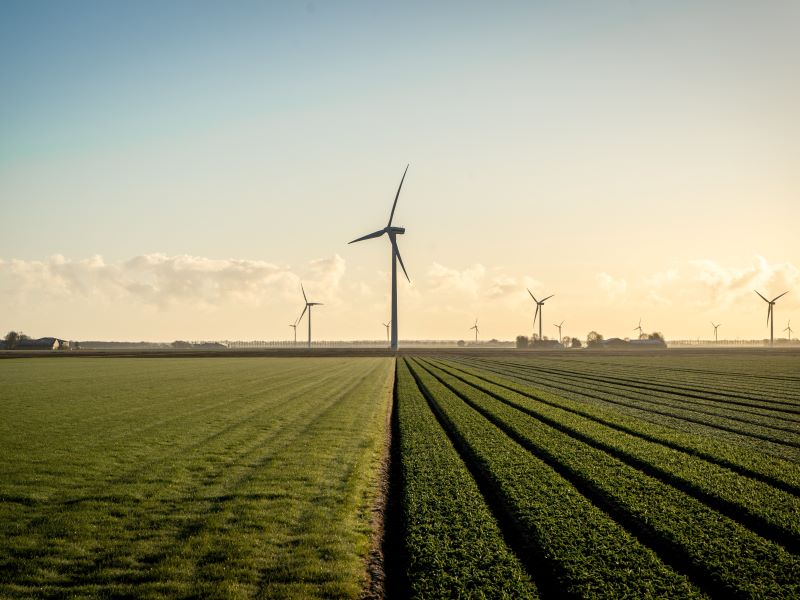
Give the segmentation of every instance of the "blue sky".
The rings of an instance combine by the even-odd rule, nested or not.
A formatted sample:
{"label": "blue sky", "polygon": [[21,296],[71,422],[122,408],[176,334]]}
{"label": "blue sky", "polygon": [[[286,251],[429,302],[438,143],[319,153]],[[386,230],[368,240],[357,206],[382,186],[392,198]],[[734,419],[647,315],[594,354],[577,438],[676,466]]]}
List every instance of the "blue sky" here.
{"label": "blue sky", "polygon": [[[15,290],[37,264],[50,264],[47,277],[23,281],[30,291],[47,284],[54,254],[80,267],[98,255],[116,268],[140,256],[273,263],[297,279],[313,278],[317,259],[342,270],[336,285],[342,308],[319,326],[330,337],[369,337],[371,329],[353,323],[365,310],[373,321],[385,320],[387,248],[346,246],[345,242],[383,223],[404,164],[412,163],[397,217],[409,231],[401,246],[414,283],[405,305],[425,307],[405,317],[409,337],[455,337],[462,319],[479,312],[496,321],[499,338],[530,328],[524,297],[502,307],[492,303],[497,281],[534,282],[556,291],[579,329],[621,330],[631,313],[648,312],[674,337],[693,337],[720,300],[695,265],[713,263],[730,274],[757,272],[763,285],[797,285],[800,170],[799,4],[791,2],[445,3],[306,3],[4,2],[0,12],[0,209],[6,230],[0,242],[0,288]],[[190,317],[176,330],[173,309],[134,297],[113,297],[126,313],[142,316],[133,332],[117,326],[113,307],[101,327],[91,306],[111,300],[73,292],[74,282],[63,291],[77,307],[12,295],[3,308],[11,327],[71,329],[58,335],[78,337],[89,329],[95,337],[247,337],[256,314],[275,314],[258,323],[260,337],[278,336],[294,304],[266,284],[249,299],[254,313],[242,318],[234,300],[207,299],[193,314],[188,297],[179,302]],[[740,298],[727,307],[745,338],[761,335],[750,301]],[[626,283],[624,296],[602,298],[604,275]],[[706,304],[687,309],[687,289]],[[651,297],[654,280],[661,300]]]}

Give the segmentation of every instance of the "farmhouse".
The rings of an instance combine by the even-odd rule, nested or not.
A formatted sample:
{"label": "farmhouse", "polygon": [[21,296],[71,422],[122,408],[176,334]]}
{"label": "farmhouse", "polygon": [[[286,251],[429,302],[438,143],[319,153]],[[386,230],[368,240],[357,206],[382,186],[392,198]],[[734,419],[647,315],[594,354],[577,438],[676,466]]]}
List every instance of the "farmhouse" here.
{"label": "farmhouse", "polygon": [[22,350],[50,350],[69,349],[69,343],[70,342],[51,337],[45,337],[37,339],[25,339],[17,341],[15,349]]}

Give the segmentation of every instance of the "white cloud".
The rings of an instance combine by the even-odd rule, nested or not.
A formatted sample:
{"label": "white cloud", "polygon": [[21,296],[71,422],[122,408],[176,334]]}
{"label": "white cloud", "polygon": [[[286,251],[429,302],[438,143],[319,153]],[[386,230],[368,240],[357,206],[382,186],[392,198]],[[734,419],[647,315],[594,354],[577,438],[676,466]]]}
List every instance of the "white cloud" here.
{"label": "white cloud", "polygon": [[788,262],[771,264],[763,257],[755,256],[750,265],[742,267],[725,267],[714,261],[706,259],[691,261],[692,266],[697,270],[693,280],[701,284],[709,292],[709,301],[724,308],[740,300],[754,295],[753,290],[757,290],[766,296],[771,298],[788,290],[800,291],[800,270],[793,264]]}
{"label": "white cloud", "polygon": [[[75,261],[56,254],[43,261],[10,260],[0,262],[0,289],[22,301],[34,296],[63,298],[80,297],[114,301],[127,299],[160,308],[182,305],[210,308],[233,302],[256,306],[267,303],[276,296],[287,297],[297,294],[300,279],[290,268],[263,261],[240,259],[216,259],[187,255],[146,254],[125,261],[106,263],[100,255]],[[309,265],[310,277],[308,281],[327,294],[335,294],[345,271],[345,261],[339,255],[330,258],[315,260]]]}
{"label": "white cloud", "polygon": [[486,272],[485,266],[479,264],[475,264],[463,270],[452,269],[444,266],[435,261],[428,270],[428,281],[433,291],[440,292],[451,292],[466,293],[472,296],[477,296]]}
{"label": "white cloud", "polygon": [[607,295],[609,299],[614,300],[625,295],[627,291],[627,281],[622,278],[615,278],[609,274],[604,272],[600,272],[595,275],[596,282],[599,286]]}

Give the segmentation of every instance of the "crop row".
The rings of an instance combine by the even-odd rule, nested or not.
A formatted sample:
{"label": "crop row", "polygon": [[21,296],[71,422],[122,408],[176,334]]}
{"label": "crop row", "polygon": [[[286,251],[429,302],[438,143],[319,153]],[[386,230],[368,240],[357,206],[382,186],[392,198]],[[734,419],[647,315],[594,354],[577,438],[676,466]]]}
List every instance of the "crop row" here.
{"label": "crop row", "polygon": [[472,463],[479,476],[493,492],[495,505],[510,517],[532,553],[532,563],[543,567],[533,575],[540,588],[564,597],[698,597],[702,594],[687,579],[662,562],[654,552],[639,541],[583,495],[551,466],[533,455],[457,396],[417,363],[411,365],[414,376],[455,443]]}
{"label": "crop row", "polygon": [[533,598],[537,596],[536,589],[515,555],[506,545],[500,530],[471,475],[428,406],[403,361],[397,361],[396,404],[401,469],[403,528],[405,535],[406,570],[411,597],[501,596],[519,598]]}
{"label": "crop row", "polygon": [[[612,370],[628,373],[641,373],[646,379],[652,373],[660,379],[675,382],[686,381],[692,385],[707,388],[709,380],[720,383],[726,389],[768,396],[777,392],[780,398],[787,389],[793,390],[792,397],[800,398],[798,387],[800,379],[796,374],[796,358],[778,357],[773,354],[757,356],[750,354],[742,357],[724,356],[714,357],[713,353],[695,357],[672,357],[655,361],[647,357],[635,357],[627,356],[616,361],[596,356],[575,357],[586,369],[593,368],[601,371]],[[574,364],[573,356],[555,359],[561,364]]]}
{"label": "crop row", "polygon": [[765,482],[800,496],[800,470],[795,463],[753,452],[749,449],[729,444],[704,436],[689,434],[643,420],[604,406],[584,402],[542,390],[487,370],[470,366],[461,361],[449,363],[467,371],[473,376],[487,383],[512,391],[541,403],[564,409],[644,440],[651,441],[682,452],[696,456],[739,473]]}
{"label": "crop row", "polygon": [[694,394],[711,399],[721,396],[725,399],[736,398],[746,403],[756,401],[797,410],[796,400],[800,400],[796,381],[770,378],[755,381],[750,377],[732,374],[726,371],[708,372],[699,377],[687,376],[686,372],[672,372],[650,364],[639,369],[632,369],[630,364],[626,362],[624,366],[620,364],[595,363],[570,357],[569,361],[562,359],[534,360],[533,361],[515,360],[518,364],[535,364],[549,368],[564,368],[571,372],[634,383],[650,389],[661,389],[666,392],[674,392],[682,395]]}
{"label": "crop row", "polygon": [[626,433],[565,409],[538,401],[480,379],[461,369],[454,368],[440,361],[427,361],[430,365],[440,370],[439,376],[447,376],[451,385],[455,385],[453,378],[503,402],[576,439],[607,452],[629,465],[675,486],[747,525],[759,533],[795,550],[800,549],[800,498],[789,493],[684,452]]}
{"label": "crop row", "polygon": [[632,414],[643,419],[685,431],[715,436],[720,439],[757,447],[777,456],[800,462],[797,437],[776,432],[760,430],[756,432],[744,426],[733,426],[728,422],[710,417],[692,416],[677,411],[647,406],[643,400],[631,400],[623,397],[618,393],[610,393],[599,391],[592,387],[582,388],[575,385],[567,377],[554,379],[549,379],[514,370],[508,367],[497,367],[484,363],[478,364],[465,360],[464,364],[471,364],[504,377],[513,379],[525,385],[552,391],[556,394],[582,400],[598,401]]}
{"label": "crop row", "polygon": [[[766,540],[686,494],[632,467],[603,451],[588,445],[442,372],[427,371],[424,383],[439,404],[461,402],[462,407],[468,405],[540,459],[559,471],[593,501],[607,510],[631,532],[656,549],[663,557],[712,593],[733,597],[764,597],[785,598],[800,594],[800,561],[778,545]],[[440,396],[447,396],[447,400],[439,402]]]}
{"label": "crop row", "polygon": [[514,361],[490,361],[522,371],[555,377],[568,377],[572,381],[580,380],[583,384],[597,388],[623,390],[634,395],[627,397],[658,398],[664,405],[685,408],[712,415],[727,416],[732,419],[760,423],[758,418],[754,419],[753,415],[760,417],[765,424],[784,423],[789,419],[800,426],[800,406],[788,403],[780,404],[738,400],[733,396],[717,394],[718,398],[703,395],[678,387],[666,390],[651,386],[641,385],[625,379],[598,378],[576,370],[556,369],[529,364],[521,364]]}
{"label": "crop row", "polygon": [[557,384],[565,383],[577,390],[585,390],[608,394],[615,398],[631,400],[638,405],[652,406],[654,411],[691,421],[790,445],[799,444],[800,426],[797,415],[783,412],[757,412],[753,409],[735,408],[720,402],[704,403],[699,401],[683,400],[679,397],[666,395],[656,391],[645,391],[620,385],[582,379],[578,376],[559,372],[555,373],[528,367],[517,368],[507,365],[502,368],[512,369],[540,381],[547,381]]}

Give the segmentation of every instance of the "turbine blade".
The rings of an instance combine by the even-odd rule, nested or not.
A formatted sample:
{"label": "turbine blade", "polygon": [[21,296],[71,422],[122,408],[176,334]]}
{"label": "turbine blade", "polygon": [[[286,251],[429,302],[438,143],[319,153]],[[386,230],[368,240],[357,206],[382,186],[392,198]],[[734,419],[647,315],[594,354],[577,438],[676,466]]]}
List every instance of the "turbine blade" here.
{"label": "turbine blade", "polygon": [[390,215],[390,218],[387,227],[391,227],[392,221],[396,206],[399,196],[409,165],[408,164],[401,179],[400,185],[399,185]]}
{"label": "turbine blade", "polygon": [[308,303],[306,295],[304,291],[304,289],[302,283],[301,284],[301,289],[304,299],[305,302]]}
{"label": "turbine blade", "polygon": [[790,291],[787,291],[785,292],[774,298],[773,298],[772,302],[774,302],[781,297],[787,294]]}
{"label": "turbine blade", "polygon": [[767,324],[769,324],[772,313],[772,304],[770,304],[768,305]]}
{"label": "turbine blade", "polygon": [[545,298],[541,301],[543,303],[548,299],[553,297],[554,295],[555,294],[551,295]]}
{"label": "turbine blade", "polygon": [[347,243],[350,244],[365,240],[382,236],[385,232],[385,230],[381,230],[374,232],[361,237],[351,241],[351,242]]}
{"label": "turbine blade", "polygon": [[534,319],[534,325],[535,325],[537,317],[538,317],[540,309],[540,305],[537,301],[536,308]]}
{"label": "turbine blade", "polygon": [[758,292],[759,291],[754,290],[754,292],[766,302],[769,302],[765,297]]}
{"label": "turbine blade", "polygon": [[392,244],[397,257],[400,263],[402,270],[410,284],[410,279],[408,275],[401,256],[396,242],[392,237]]}
{"label": "turbine blade", "polygon": [[307,303],[297,320],[297,323],[301,322],[300,321],[303,317],[308,307]]}
{"label": "turbine blade", "polygon": [[534,301],[538,303],[538,301],[529,289],[527,290]]}

